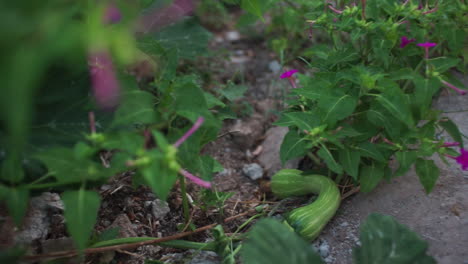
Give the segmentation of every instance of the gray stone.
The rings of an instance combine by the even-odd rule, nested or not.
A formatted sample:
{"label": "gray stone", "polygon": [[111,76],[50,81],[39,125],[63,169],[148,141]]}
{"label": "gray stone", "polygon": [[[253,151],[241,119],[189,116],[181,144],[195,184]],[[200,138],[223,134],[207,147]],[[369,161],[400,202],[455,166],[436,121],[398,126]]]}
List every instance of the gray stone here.
{"label": "gray stone", "polygon": [[151,209],[152,216],[157,220],[162,220],[170,211],[170,209],[167,202],[163,201],[159,199],[155,199],[154,201],[146,201],[145,203],[145,207]]}
{"label": "gray stone", "polygon": [[256,163],[251,163],[253,164],[248,164],[244,165],[242,171],[244,174],[246,176],[253,180],[257,180],[263,177],[263,170],[261,166],[260,165]]}
{"label": "gray stone", "polygon": [[271,61],[268,65],[268,68],[274,73],[279,73],[279,72],[281,69],[281,64],[276,60]]}
{"label": "gray stone", "polygon": [[325,243],[323,243],[319,246],[318,251],[321,257],[324,258],[328,257],[330,251],[330,247],[326,241],[323,242]]}
{"label": "gray stone", "polygon": [[242,120],[238,119],[235,123],[229,130],[234,132],[231,133],[232,139],[239,147],[241,150],[245,151],[254,147],[256,140],[262,136],[264,131],[264,117],[259,114],[255,114],[247,120]]}
{"label": "gray stone", "polygon": [[278,170],[287,168],[291,169],[295,169],[299,166],[300,159],[294,159],[286,162],[284,166],[281,163],[279,154],[282,141],[284,137],[288,132],[288,127],[273,127],[266,132],[265,139],[262,144],[263,151],[259,154],[258,159],[259,163],[265,168],[267,178],[271,178]]}
{"label": "gray stone", "polygon": [[130,237],[134,237],[138,236],[130,220],[126,214],[121,214],[117,216],[117,217],[109,227],[110,228],[119,228],[119,237],[122,238]]}
{"label": "gray stone", "polygon": [[50,220],[49,213],[56,213],[62,211],[64,208],[63,202],[60,200],[60,196],[56,193],[44,192],[39,196],[31,199],[29,205],[23,225],[20,231],[15,238],[15,241],[20,244],[27,245],[31,244],[35,240],[42,240],[46,238],[49,233],[50,227]]}
{"label": "gray stone", "polygon": [[240,33],[237,31],[229,31],[225,33],[225,38],[226,40],[231,42],[236,41],[240,39]]}
{"label": "gray stone", "polygon": [[196,254],[189,263],[190,264],[217,264],[221,263],[217,254],[213,252],[209,251],[203,251],[196,253]]}

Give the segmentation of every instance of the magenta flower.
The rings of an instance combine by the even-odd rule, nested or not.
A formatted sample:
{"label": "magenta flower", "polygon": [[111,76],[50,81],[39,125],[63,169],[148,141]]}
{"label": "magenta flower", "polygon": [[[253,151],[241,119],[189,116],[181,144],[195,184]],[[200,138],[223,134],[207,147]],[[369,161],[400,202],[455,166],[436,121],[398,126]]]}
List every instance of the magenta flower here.
{"label": "magenta flower", "polygon": [[104,16],[104,23],[109,24],[114,24],[120,21],[122,16],[120,11],[116,4],[112,2],[111,4],[110,2],[106,8]]}
{"label": "magenta flower", "polygon": [[427,48],[434,47],[438,44],[436,43],[427,42],[423,43],[418,43],[417,45],[421,47]]}
{"label": "magenta flower", "polygon": [[457,157],[446,154],[444,155],[446,156],[455,160],[456,160],[456,162],[462,166],[462,170],[468,170],[468,151],[462,148],[460,150],[461,154]]}
{"label": "magenta flower", "polygon": [[196,132],[203,123],[204,122],[204,118],[203,117],[199,117],[191,128],[180,138],[173,144],[176,148],[178,147],[185,141],[195,132]]}
{"label": "magenta flower", "polygon": [[287,78],[289,82],[293,88],[297,88],[295,81],[295,79],[293,75],[299,71],[295,69],[293,69],[288,71],[287,71],[282,74],[281,74],[280,78],[283,79]]}
{"label": "magenta flower", "polygon": [[461,144],[458,142],[446,142],[440,147],[451,147],[458,146]]}
{"label": "magenta flower", "polygon": [[295,69],[287,71],[282,74],[281,75],[280,77],[281,79],[290,78],[296,73],[299,71]]}
{"label": "magenta flower", "polygon": [[440,82],[446,86],[456,91],[459,95],[463,95],[467,94],[468,91],[460,89],[452,84],[447,82],[443,80]]}
{"label": "magenta flower", "polygon": [[212,187],[211,182],[205,181],[195,176],[187,171],[183,169],[180,169],[179,172],[181,174],[185,177],[193,182],[198,185],[204,188],[206,188],[208,189]]}
{"label": "magenta flower", "polygon": [[[180,138],[172,145],[177,148],[178,147],[189,138],[192,134],[196,132],[203,123],[204,122],[204,118],[203,117],[199,117],[191,128]],[[205,181],[195,176],[187,171],[183,169],[179,169],[179,173],[196,184],[204,188],[211,188],[211,183],[207,181]]]}
{"label": "magenta flower", "polygon": [[429,48],[434,47],[438,44],[436,43],[427,42],[423,43],[418,43],[417,45],[424,48],[425,50],[425,58],[428,59],[429,57]]}
{"label": "magenta flower", "polygon": [[338,14],[342,14],[344,12],[342,11],[337,9],[331,5],[329,3],[328,7],[329,9]]}
{"label": "magenta flower", "polygon": [[400,48],[403,48],[409,44],[416,41],[413,37],[413,39],[409,39],[405,36],[402,36],[401,39]]}
{"label": "magenta flower", "polygon": [[99,52],[91,52],[88,57],[89,68],[91,79],[94,98],[95,98],[97,105],[104,109],[110,110],[117,106],[119,101],[120,94],[120,90],[118,82],[114,71],[112,62],[111,57],[109,53],[105,51]]}
{"label": "magenta flower", "polygon": [[468,170],[468,151],[462,148],[460,149],[461,153],[460,156],[456,157],[456,161],[462,166],[462,170]]}

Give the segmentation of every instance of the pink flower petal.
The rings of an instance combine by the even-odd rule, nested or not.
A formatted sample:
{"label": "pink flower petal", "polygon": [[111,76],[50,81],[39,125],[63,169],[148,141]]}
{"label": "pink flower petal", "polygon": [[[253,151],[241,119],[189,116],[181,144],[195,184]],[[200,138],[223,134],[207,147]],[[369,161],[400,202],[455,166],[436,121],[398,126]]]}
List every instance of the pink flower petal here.
{"label": "pink flower petal", "polygon": [[109,24],[114,24],[120,21],[122,17],[121,13],[119,9],[116,5],[115,3],[109,3],[107,7],[106,8],[104,16],[104,23]]}
{"label": "pink flower petal", "polygon": [[205,181],[195,176],[187,171],[183,169],[180,169],[179,172],[181,174],[185,177],[193,182],[198,185],[204,188],[206,188],[208,189],[212,187],[211,184],[211,182]]}
{"label": "pink flower petal", "polygon": [[298,70],[294,69],[292,70],[287,71],[282,74],[281,75],[280,77],[281,79],[288,78],[292,77],[294,74],[298,72]]}
{"label": "pink flower petal", "polygon": [[468,170],[468,151],[462,148],[460,149],[461,153],[460,156],[456,157],[456,161],[462,166],[462,170]]}
{"label": "pink flower petal", "polygon": [[403,48],[412,42],[416,41],[414,40],[416,39],[409,39],[405,36],[401,37],[400,49],[401,48]]}
{"label": "pink flower petal", "polygon": [[427,48],[434,47],[438,44],[436,43],[427,42],[423,43],[418,43],[417,45],[421,47]]}
{"label": "pink flower petal", "polygon": [[106,109],[111,109],[118,105],[119,101],[120,94],[120,90],[118,82],[114,71],[112,62],[110,54],[106,51],[99,52],[93,52],[89,54],[88,59],[93,92],[96,102],[101,108]]}
{"label": "pink flower petal", "polygon": [[185,141],[194,133],[196,132],[203,123],[204,122],[204,118],[203,117],[199,117],[191,128],[180,138],[173,144],[176,148],[178,147]]}

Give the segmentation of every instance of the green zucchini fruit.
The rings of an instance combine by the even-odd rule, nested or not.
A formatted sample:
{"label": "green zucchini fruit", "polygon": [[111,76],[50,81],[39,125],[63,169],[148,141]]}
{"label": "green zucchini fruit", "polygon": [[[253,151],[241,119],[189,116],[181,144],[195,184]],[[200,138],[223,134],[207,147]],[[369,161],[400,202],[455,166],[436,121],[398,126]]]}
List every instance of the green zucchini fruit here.
{"label": "green zucchini fruit", "polygon": [[308,240],[314,240],[336,212],[339,206],[341,199],[339,190],[335,184],[330,178],[320,175],[302,175],[300,170],[288,169],[283,169],[275,174],[271,180],[271,187],[272,191],[277,197],[282,198],[293,196],[299,196],[309,194],[318,194],[318,198],[310,204],[293,210],[286,217],[286,224],[296,231],[299,235]]}

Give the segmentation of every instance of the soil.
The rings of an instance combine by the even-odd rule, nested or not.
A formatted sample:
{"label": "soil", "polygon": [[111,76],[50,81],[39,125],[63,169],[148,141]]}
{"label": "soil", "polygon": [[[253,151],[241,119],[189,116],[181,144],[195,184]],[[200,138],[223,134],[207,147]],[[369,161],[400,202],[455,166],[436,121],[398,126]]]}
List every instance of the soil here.
{"label": "soil", "polygon": [[[247,164],[262,163],[259,159],[263,149],[261,145],[283,105],[284,95],[289,88],[289,83],[279,79],[280,69],[274,66],[278,64],[276,56],[267,49],[264,42],[255,42],[242,38],[230,41],[226,40],[227,31],[217,32],[211,48],[224,51],[229,60],[218,59],[208,64],[221,70],[213,77],[213,83],[224,83],[228,80],[243,82],[235,78],[240,75],[245,77],[243,83],[249,87],[246,96],[238,102],[240,109],[252,112],[236,120],[226,120],[217,140],[207,144],[202,153],[210,155],[223,165],[224,170],[214,175],[214,188],[221,192],[232,192],[233,194],[226,202],[222,213],[214,207],[204,211],[194,202],[191,208],[191,222],[194,226],[199,227],[219,222],[223,218],[237,215],[248,211],[263,203],[267,197],[272,204],[278,202],[265,191],[264,184],[273,171],[265,171],[264,179],[253,181],[244,174],[241,169]],[[359,227],[370,212],[378,212],[394,216],[397,220],[419,233],[421,237],[429,242],[430,248],[429,253],[437,259],[440,264],[468,263],[468,175],[459,170],[457,165],[448,166],[437,160],[441,170],[441,175],[437,185],[431,195],[426,195],[414,171],[381,185],[369,194],[358,194],[345,199],[336,216],[327,226],[318,240],[321,246],[327,244],[329,249],[324,257],[327,263],[351,263],[352,248],[358,244]],[[170,212],[161,219],[155,219],[147,205],[156,198],[147,187],[140,187],[136,189],[131,186],[131,172],[114,177],[108,184],[101,186],[102,203],[95,230],[99,233],[113,226],[121,226],[121,236],[143,236],[164,237],[188,229],[183,223],[180,192],[176,185],[168,201]],[[169,263],[184,263],[184,258],[193,256],[194,252],[156,246],[144,246],[132,251],[124,251],[94,256],[88,259],[90,263],[108,263],[113,257],[115,263],[144,263],[144,258],[165,260]],[[468,104],[468,98],[451,95],[444,95],[434,104],[441,109],[452,113],[445,113],[460,126],[463,133],[468,135],[468,120],[463,112]],[[55,213],[51,217],[51,228],[47,240],[62,239],[67,236],[63,219]],[[254,213],[250,213],[224,225],[224,232],[232,233]],[[204,232],[189,237],[193,241],[206,241],[212,239],[210,232]],[[188,183],[188,194],[196,201],[200,191],[198,187]],[[13,230],[11,221],[3,221],[2,230]],[[196,263],[218,263],[215,256],[209,256],[215,260]],[[291,206],[298,206],[306,200],[299,199]],[[0,240],[4,245],[8,245],[4,236]],[[247,231],[252,224],[248,224],[242,231]],[[0,215],[5,215],[0,204]],[[245,109],[245,102],[251,106]],[[468,81],[465,76],[466,86]]]}

